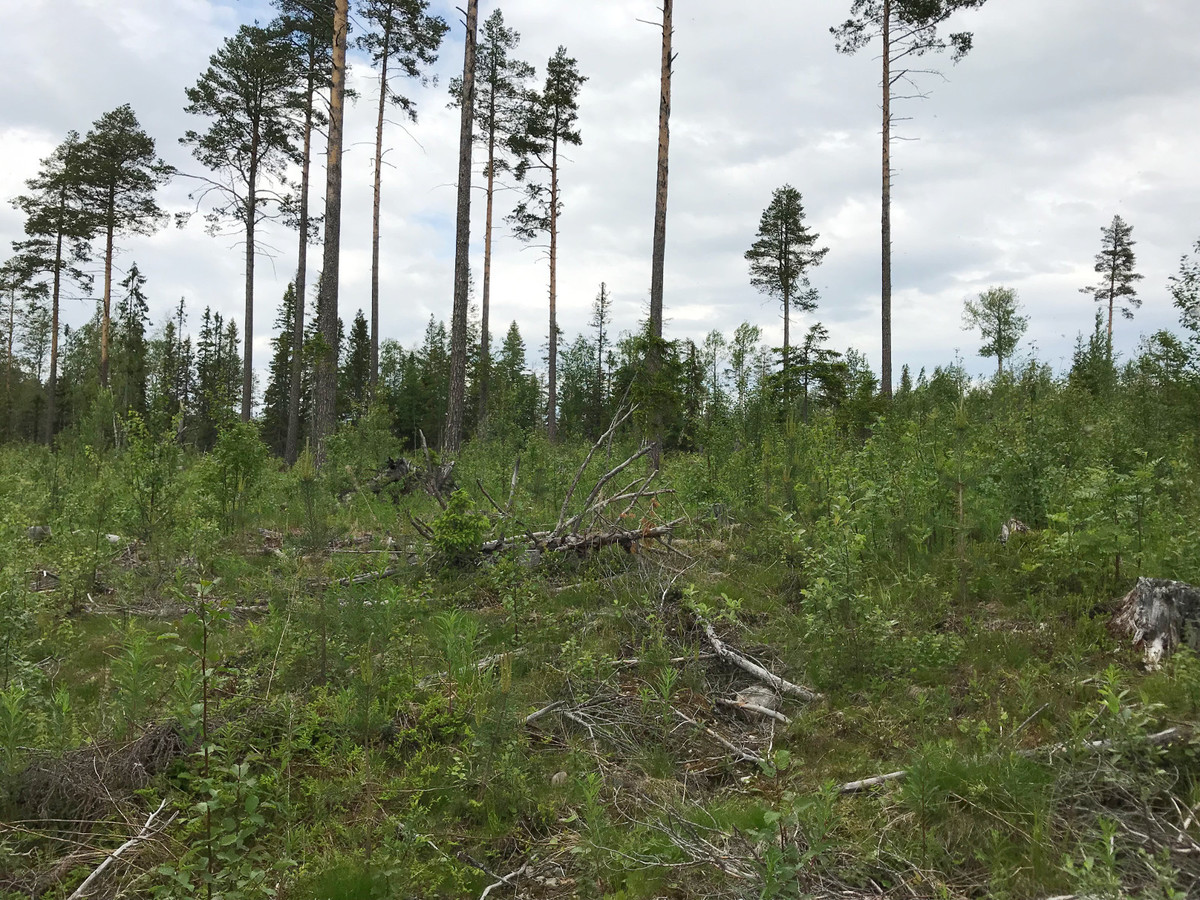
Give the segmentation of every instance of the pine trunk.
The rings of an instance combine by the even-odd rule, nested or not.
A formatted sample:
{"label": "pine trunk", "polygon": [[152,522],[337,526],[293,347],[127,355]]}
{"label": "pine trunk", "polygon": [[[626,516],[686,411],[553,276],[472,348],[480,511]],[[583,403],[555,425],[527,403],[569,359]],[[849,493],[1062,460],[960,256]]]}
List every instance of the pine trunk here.
{"label": "pine trunk", "polygon": [[62,217],[65,212],[65,187],[60,195],[59,226],[56,241],[54,273],[52,289],[51,312],[52,333],[51,338],[50,367],[48,378],[47,415],[45,426],[45,443],[52,446],[55,430],[56,418],[58,351],[58,342],[60,326],[59,315],[61,288],[62,255],[63,233]]}
{"label": "pine trunk", "polygon": [[891,310],[892,302],[891,239],[890,119],[891,92],[891,19],[892,0],[884,0],[882,28],[883,32],[882,133],[881,276],[881,314],[882,336],[881,367],[881,388],[884,398],[892,398],[892,331]]}
{"label": "pine trunk", "polygon": [[482,428],[487,416],[488,392],[490,376],[490,328],[489,324],[490,304],[491,266],[495,179],[494,175],[496,135],[495,76],[493,72],[493,85],[489,110],[489,121],[484,252],[482,297],[481,304],[481,323],[478,421]]}
{"label": "pine trunk", "polygon": [[[253,381],[253,308],[254,285],[256,194],[256,166],[252,164],[250,174],[245,212],[246,222],[245,300],[243,342],[244,340],[241,410],[241,421],[250,422],[252,407]],[[252,142],[252,154],[257,152],[257,135]]]}
{"label": "pine trunk", "polygon": [[469,276],[470,213],[475,85],[476,39],[478,8],[478,0],[468,0],[462,90],[454,284],[451,336],[451,363],[447,419],[444,445],[447,452],[456,453],[460,448],[463,428],[466,384],[467,327]]}
{"label": "pine trunk", "polygon": [[388,65],[390,52],[391,16],[385,18],[380,52],[381,64],[379,99],[377,113],[373,199],[371,293],[370,387],[373,397],[378,379],[379,335],[379,292],[381,193],[383,135],[386,101],[388,93]]}
{"label": "pine trunk", "polygon": [[310,50],[303,136],[303,152],[300,189],[298,262],[295,284],[295,299],[289,382],[287,433],[285,443],[285,460],[292,465],[297,460],[300,423],[301,384],[303,373],[304,317],[306,285],[307,254],[309,235],[309,193],[311,166],[311,148],[314,112],[315,70],[316,48]]}
{"label": "pine trunk", "polygon": [[337,336],[342,176],[342,156],[348,17],[348,0],[336,0],[334,19],[334,34],[329,115],[323,268],[318,303],[318,327],[324,344],[314,372],[314,419],[313,426],[316,462],[319,467],[325,463],[327,440],[334,428],[336,411]]}
{"label": "pine trunk", "polygon": [[102,389],[109,387],[112,278],[114,247],[115,213],[115,200],[114,191],[110,188],[106,213],[106,234],[103,293],[100,338],[99,383]]}
{"label": "pine trunk", "polygon": [[558,126],[556,121],[554,136],[552,140],[551,175],[549,245],[549,319],[547,433],[550,443],[556,441],[557,433],[557,334],[556,301],[557,225],[558,199],[557,166]]}
{"label": "pine trunk", "polygon": [[652,256],[652,272],[650,296],[650,337],[655,341],[662,339],[664,278],[668,184],[669,142],[669,123],[671,104],[672,48],[672,14],[673,0],[664,0],[663,6],[661,76],[660,85],[659,134],[656,195]]}

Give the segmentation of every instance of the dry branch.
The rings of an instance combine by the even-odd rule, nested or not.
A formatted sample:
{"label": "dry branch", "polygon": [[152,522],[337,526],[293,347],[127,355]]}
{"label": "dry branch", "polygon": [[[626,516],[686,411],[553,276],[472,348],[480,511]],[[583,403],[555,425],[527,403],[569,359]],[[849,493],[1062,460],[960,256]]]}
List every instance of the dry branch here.
{"label": "dry branch", "polygon": [[137,835],[124,843],[105,858],[100,864],[71,895],[67,900],[79,900],[88,896],[88,888],[123,854],[149,839],[156,833],[166,827],[175,817],[174,813],[161,825],[156,824],[155,820],[164,809],[167,801],[164,799],[155,811],[151,813]]}
{"label": "dry branch", "polygon": [[756,704],[722,698],[718,698],[715,702],[719,705],[735,709],[743,710],[750,713],[773,719],[785,725],[791,725],[791,719],[782,713]]}
{"label": "dry branch", "polygon": [[705,633],[716,654],[725,661],[742,669],[780,693],[786,694],[808,701],[824,699],[822,694],[793,683],[776,675],[737,652],[718,638],[710,623],[704,622]]}
{"label": "dry branch", "polygon": [[734,755],[737,761],[749,761],[758,764],[765,764],[765,760],[753,752],[738,747],[729,741],[714,730],[691,718],[672,706],[672,711],[682,720],[703,732],[715,740]]}

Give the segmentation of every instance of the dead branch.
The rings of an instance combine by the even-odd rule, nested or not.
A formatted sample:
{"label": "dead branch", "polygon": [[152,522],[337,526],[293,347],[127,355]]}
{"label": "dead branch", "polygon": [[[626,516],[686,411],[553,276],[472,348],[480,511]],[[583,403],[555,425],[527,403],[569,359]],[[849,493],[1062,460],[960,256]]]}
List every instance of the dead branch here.
{"label": "dead branch", "polygon": [[168,826],[175,817],[175,812],[161,825],[156,824],[155,820],[166,806],[167,801],[164,799],[155,811],[151,813],[137,835],[124,843],[105,858],[100,864],[71,895],[67,900],[80,900],[88,895],[88,888],[123,854],[149,839],[156,833]]}
{"label": "dead branch", "polygon": [[354,576],[345,577],[338,579],[332,583],[342,586],[352,586],[365,584],[393,577],[403,570],[395,567],[390,567],[381,571],[366,573]]}
{"label": "dead branch", "polygon": [[[582,476],[597,451],[632,414],[637,407],[634,406],[618,410],[606,432],[593,444],[584,461],[578,469],[570,486],[564,497],[558,520],[554,529],[555,534],[562,530],[567,514],[567,509]],[[585,507],[591,503],[591,497]]]}
{"label": "dead branch", "polygon": [[793,683],[776,675],[737,652],[718,638],[710,623],[703,622],[705,633],[716,654],[727,663],[737,666],[777,691],[807,701],[822,700],[824,695]]}
{"label": "dead branch", "polygon": [[587,511],[591,510],[602,490],[610,481],[632,464],[652,451],[655,445],[648,442],[632,455],[602,476],[596,483],[583,506],[583,510],[566,523],[565,527],[575,532]]}
{"label": "dead branch", "polygon": [[560,700],[552,703],[538,710],[526,717],[524,724],[528,726],[540,718],[556,710],[565,705],[565,701]]}
{"label": "dead branch", "polygon": [[733,744],[714,730],[691,718],[673,706],[672,711],[682,720],[703,732],[715,740],[736,757],[736,761],[747,761],[765,765],[765,760],[753,752],[740,748]]}
{"label": "dead branch", "polygon": [[[426,471],[430,473],[434,473],[434,468],[432,460],[432,456],[427,444],[423,430],[418,429],[418,433],[420,437],[422,449],[426,465]],[[444,511],[447,507],[446,502],[436,484],[430,493],[439,504]],[[451,462],[446,473],[447,479],[449,475],[449,469],[452,469],[454,464]]]}
{"label": "dead branch", "polygon": [[773,719],[785,725],[791,725],[791,719],[780,712],[755,704],[722,698],[718,698],[715,702],[719,705],[735,709],[743,710],[750,713]]}

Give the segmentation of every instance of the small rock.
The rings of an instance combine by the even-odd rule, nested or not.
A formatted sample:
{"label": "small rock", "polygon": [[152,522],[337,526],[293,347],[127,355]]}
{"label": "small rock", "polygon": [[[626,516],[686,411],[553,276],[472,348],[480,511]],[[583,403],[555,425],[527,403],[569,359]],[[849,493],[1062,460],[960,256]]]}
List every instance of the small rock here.
{"label": "small rock", "polygon": [[559,771],[550,777],[550,784],[555,787],[562,787],[567,783],[568,775],[566,771]]}

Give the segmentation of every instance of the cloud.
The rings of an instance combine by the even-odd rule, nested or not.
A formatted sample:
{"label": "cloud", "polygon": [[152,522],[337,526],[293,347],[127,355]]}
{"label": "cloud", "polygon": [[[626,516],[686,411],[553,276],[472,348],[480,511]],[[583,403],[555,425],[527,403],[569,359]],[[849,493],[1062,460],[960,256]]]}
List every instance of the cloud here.
{"label": "cloud", "polygon": [[[1091,329],[1092,304],[1077,289],[1089,282],[1102,227],[1118,212],[1134,225],[1145,305],[1133,323],[1118,322],[1117,347],[1129,353],[1140,334],[1175,323],[1164,281],[1200,232],[1200,176],[1193,161],[1200,130],[1197,120],[1200,6],[1156,0],[1004,0],[960,18],[976,35],[974,51],[959,65],[932,58],[948,79],[923,79],[929,97],[902,105],[904,141],[894,147],[895,357],[916,367],[945,363],[958,346],[975,372],[991,371],[961,326],[962,298],[996,283],[1016,287],[1032,317],[1029,338],[1054,362],[1069,357],[1076,332]],[[737,8],[712,0],[691,0],[677,8],[666,283],[667,334],[699,340],[714,327],[729,333],[744,318],[761,325],[772,343],[782,337],[779,310],[750,287],[743,257],[773,189],[788,182],[803,193],[807,214],[831,252],[814,277],[834,346],[855,345],[879,361],[879,75],[873,47],[849,58],[836,54],[827,28],[847,17],[848,0],[763,0]],[[648,296],[657,132],[659,40],[655,0],[609,0],[599,3],[506,0],[504,16],[525,38],[519,54],[539,67],[562,43],[589,79],[581,91],[581,145],[564,165],[559,280],[560,323],[569,338],[585,326],[601,280],[613,296],[617,330],[634,327]],[[190,171],[195,165],[175,140],[190,126],[182,94],[237,23],[271,16],[266,3],[194,0],[35,0],[0,12],[10,54],[0,80],[6,103],[0,114],[0,191],[12,197],[69,129],[84,131],[104,111],[130,101],[168,160]],[[383,193],[381,312],[383,334],[410,346],[419,341],[429,316],[448,317],[451,306],[458,113],[446,107],[445,83],[461,70],[461,18],[448,0],[433,5],[454,27],[436,68],[440,85],[410,89],[421,113],[418,124],[389,127]],[[241,320],[242,258],[235,240],[211,238],[195,219],[186,229],[125,241],[121,264],[136,258],[146,275],[157,322],[186,296],[195,322],[205,303]],[[354,57],[351,81],[361,98],[348,109],[340,300],[345,321],[369,305],[373,128],[377,85],[364,59]],[[545,342],[547,276],[544,252],[515,242],[502,220],[515,197],[498,194],[491,322],[497,338],[515,317],[531,349]],[[258,265],[255,349],[263,366],[276,307],[295,266],[295,236],[271,226],[263,239],[278,251]],[[474,192],[472,262],[476,285],[482,281],[483,197]],[[7,206],[0,209],[0,239],[20,237],[21,218]],[[189,209],[188,183],[179,180],[163,194],[168,206]],[[323,207],[323,155],[314,171],[313,209]],[[309,252],[310,281],[320,267],[320,247]]]}

